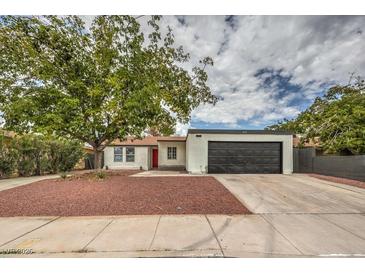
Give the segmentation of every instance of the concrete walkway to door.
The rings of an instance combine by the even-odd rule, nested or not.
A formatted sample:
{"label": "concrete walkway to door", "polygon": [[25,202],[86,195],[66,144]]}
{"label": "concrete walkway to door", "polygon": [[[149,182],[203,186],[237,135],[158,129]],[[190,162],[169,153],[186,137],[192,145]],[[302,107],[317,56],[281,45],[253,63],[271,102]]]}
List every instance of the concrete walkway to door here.
{"label": "concrete walkway to door", "polygon": [[159,177],[172,176],[170,177],[179,176],[203,176],[201,175],[189,175],[186,171],[174,170],[164,170],[152,169],[154,170],[142,171],[142,172],[131,175],[131,177]]}
{"label": "concrete walkway to door", "polygon": [[[172,215],[80,217],[22,217],[0,218],[0,257],[153,257],[295,257],[322,256],[326,257],[359,256],[365,257],[365,191],[359,188],[339,185],[302,175],[216,175],[215,177],[221,182],[255,214],[249,215]],[[15,254],[30,249],[32,254]]]}

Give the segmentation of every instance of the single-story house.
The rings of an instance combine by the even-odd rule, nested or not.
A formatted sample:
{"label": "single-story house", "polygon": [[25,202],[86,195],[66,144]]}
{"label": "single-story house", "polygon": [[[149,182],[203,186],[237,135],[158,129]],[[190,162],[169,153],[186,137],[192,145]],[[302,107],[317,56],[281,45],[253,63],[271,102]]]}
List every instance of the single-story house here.
{"label": "single-story house", "polygon": [[185,170],[191,173],[272,173],[292,174],[293,169],[293,138],[292,133],[281,131],[257,130],[223,130],[201,129],[189,129],[187,135],[183,137],[179,136],[147,136],[142,139],[138,139],[128,138],[124,141],[115,140],[104,149],[104,166],[111,169],[128,168],[134,168],[146,170],[155,169],[162,169]]}

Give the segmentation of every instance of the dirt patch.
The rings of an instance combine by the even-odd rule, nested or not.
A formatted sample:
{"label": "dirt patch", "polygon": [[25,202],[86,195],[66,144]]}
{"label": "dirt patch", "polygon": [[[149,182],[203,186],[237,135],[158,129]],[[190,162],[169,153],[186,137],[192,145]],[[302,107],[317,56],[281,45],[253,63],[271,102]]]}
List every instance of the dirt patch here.
{"label": "dirt patch", "polygon": [[320,179],[325,180],[336,183],[348,185],[357,187],[365,189],[365,182],[360,181],[356,180],[349,179],[337,177],[324,175],[316,174],[309,174],[309,176]]}
{"label": "dirt patch", "polygon": [[94,216],[119,215],[166,214],[245,214],[250,213],[224,186],[212,177],[199,176],[169,177],[128,177],[137,171],[125,171],[117,173],[109,173],[105,179],[100,180],[91,174],[84,174],[65,179],[46,180],[6,190],[0,192],[0,217],[19,216]]}

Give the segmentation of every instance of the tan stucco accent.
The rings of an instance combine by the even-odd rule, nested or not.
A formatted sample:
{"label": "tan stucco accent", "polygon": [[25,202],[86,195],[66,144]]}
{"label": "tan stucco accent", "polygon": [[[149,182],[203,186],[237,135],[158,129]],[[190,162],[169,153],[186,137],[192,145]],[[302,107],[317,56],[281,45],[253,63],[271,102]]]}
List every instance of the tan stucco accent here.
{"label": "tan stucco accent", "polygon": [[[141,166],[143,170],[147,170],[149,169],[150,161],[150,147],[146,146],[135,146],[135,161],[133,162],[126,162],[126,146],[122,146],[123,150],[123,161],[121,162],[114,162],[114,147],[116,146],[109,146],[104,149],[104,166],[108,166],[108,168],[113,169],[140,169]],[[134,147],[132,146],[127,146],[130,147]]]}
{"label": "tan stucco accent", "polygon": [[[167,167],[180,166],[185,167],[186,161],[186,155],[185,157],[186,151],[186,146],[184,141],[172,142],[174,141],[164,141],[160,142],[159,140],[158,145],[158,155],[159,167]],[[167,159],[167,153],[168,147],[176,147],[177,149],[177,159],[175,160],[171,159]]]}

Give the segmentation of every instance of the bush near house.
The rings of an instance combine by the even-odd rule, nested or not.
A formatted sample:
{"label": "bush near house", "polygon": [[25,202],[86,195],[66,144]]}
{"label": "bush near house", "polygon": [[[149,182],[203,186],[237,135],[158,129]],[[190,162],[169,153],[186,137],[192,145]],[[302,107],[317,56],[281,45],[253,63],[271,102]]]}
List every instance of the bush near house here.
{"label": "bush near house", "polygon": [[84,155],[83,146],[78,141],[72,140],[71,141],[63,139],[48,140],[48,157],[50,166],[50,170],[52,173],[56,173],[60,171],[65,172],[72,170],[74,167]]}
{"label": "bush near house", "polygon": [[28,134],[19,137],[13,140],[12,146],[17,150],[19,156],[18,161],[17,167],[19,175],[22,176],[40,175],[47,171],[48,171],[47,150],[47,145],[44,136],[40,135]]}
{"label": "bush near house", "polygon": [[15,171],[18,157],[18,155],[17,151],[10,146],[9,147],[9,142],[7,142],[6,137],[2,135],[0,135],[0,177],[5,177],[10,175]]}
{"label": "bush near house", "polygon": [[15,138],[10,142],[1,141],[6,137],[0,135],[0,144],[1,148],[0,157],[0,177],[6,177],[17,171],[20,176],[40,175],[46,173],[51,173],[66,172],[72,170],[84,155],[82,144],[78,141],[52,137],[47,137],[42,135],[32,134],[26,134]]}

